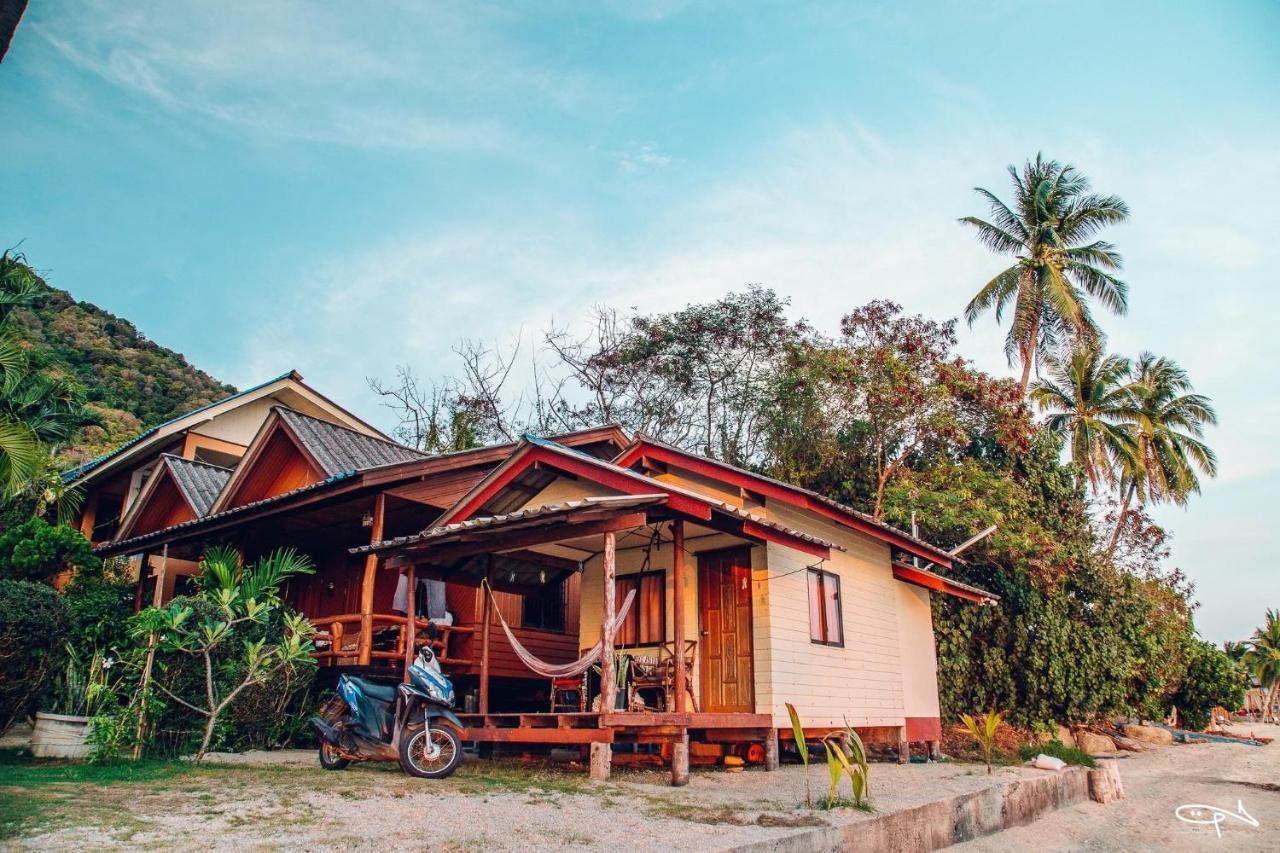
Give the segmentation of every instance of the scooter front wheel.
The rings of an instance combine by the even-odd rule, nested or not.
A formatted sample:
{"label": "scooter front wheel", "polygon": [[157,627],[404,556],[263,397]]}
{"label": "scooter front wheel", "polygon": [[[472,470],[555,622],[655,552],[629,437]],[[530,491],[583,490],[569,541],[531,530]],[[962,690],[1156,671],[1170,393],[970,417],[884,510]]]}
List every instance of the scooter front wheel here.
{"label": "scooter front wheel", "polygon": [[442,779],[452,774],[460,762],[462,755],[462,744],[458,733],[451,727],[443,726],[406,728],[401,734],[399,742],[399,755],[401,767],[407,773],[418,778]]}
{"label": "scooter front wheel", "polygon": [[339,754],[332,744],[322,741],[318,751],[320,766],[326,770],[341,770],[345,769],[349,766],[350,761]]}

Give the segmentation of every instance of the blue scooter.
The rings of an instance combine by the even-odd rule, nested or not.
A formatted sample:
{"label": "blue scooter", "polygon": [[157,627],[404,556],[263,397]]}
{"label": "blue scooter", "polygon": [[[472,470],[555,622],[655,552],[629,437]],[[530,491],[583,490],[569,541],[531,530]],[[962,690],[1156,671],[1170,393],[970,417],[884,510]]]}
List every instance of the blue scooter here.
{"label": "blue scooter", "polygon": [[441,779],[451,775],[461,761],[462,749],[460,733],[464,726],[453,711],[455,697],[453,685],[443,674],[439,663],[430,647],[423,647],[409,669],[410,681],[394,686],[383,685],[346,674],[339,677],[337,694],[309,721],[320,737],[319,762],[327,770],[343,770],[353,761],[398,760],[404,772],[420,778]]}

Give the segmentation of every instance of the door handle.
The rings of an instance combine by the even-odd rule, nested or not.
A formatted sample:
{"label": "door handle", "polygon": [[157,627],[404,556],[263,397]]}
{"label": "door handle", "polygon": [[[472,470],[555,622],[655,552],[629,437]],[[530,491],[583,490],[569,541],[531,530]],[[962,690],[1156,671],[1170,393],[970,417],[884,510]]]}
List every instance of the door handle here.
{"label": "door handle", "polygon": [[705,629],[700,631],[700,636],[706,637],[709,636],[709,631]]}

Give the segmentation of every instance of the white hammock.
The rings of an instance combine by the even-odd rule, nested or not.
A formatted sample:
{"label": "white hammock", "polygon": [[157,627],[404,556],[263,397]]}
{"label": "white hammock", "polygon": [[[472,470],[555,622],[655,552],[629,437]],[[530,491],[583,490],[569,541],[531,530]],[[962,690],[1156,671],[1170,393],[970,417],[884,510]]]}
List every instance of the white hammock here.
{"label": "white hammock", "polygon": [[[500,609],[492,598],[492,589],[485,583],[486,593],[490,596],[492,610],[497,613],[500,622],[510,644],[517,657],[531,670],[537,674],[550,678],[570,678],[582,674],[602,657],[603,647],[603,639],[595,644],[585,655],[576,661],[566,664],[550,664],[539,659],[531,653],[519,642],[503,617]],[[615,637],[629,611],[636,593],[636,589],[631,589],[627,593],[620,609],[605,629],[608,637]]]}

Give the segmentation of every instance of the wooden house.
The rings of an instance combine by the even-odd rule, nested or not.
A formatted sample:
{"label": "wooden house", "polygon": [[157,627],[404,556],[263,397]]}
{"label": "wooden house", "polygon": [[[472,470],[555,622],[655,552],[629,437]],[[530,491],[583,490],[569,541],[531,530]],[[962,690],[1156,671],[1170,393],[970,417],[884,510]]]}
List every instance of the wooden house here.
{"label": "wooden house", "polygon": [[[948,594],[980,603],[994,596],[947,577],[953,555],[822,495],[607,426],[562,436],[430,456],[353,426],[275,404],[233,467],[164,455],[101,555],[141,555],[152,569],[139,574],[139,602],[162,602],[175,590],[170,571],[191,572],[204,548],[232,543],[248,561],[277,547],[292,546],[314,558],[317,573],[290,583],[286,597],[318,627],[318,655],[323,666],[398,675],[417,646],[427,641],[427,616],[409,619],[395,608],[398,585],[411,592],[398,609],[419,612],[424,581],[439,583],[447,618],[436,651],[467,701],[466,740],[591,747],[596,775],[607,774],[612,747],[658,750],[671,761],[674,782],[686,779],[691,741],[776,765],[779,738],[789,738],[788,702],[815,733],[851,725],[872,742],[936,745],[941,736],[930,594]],[[568,684],[537,675],[532,668],[577,660],[600,642],[602,677]],[[620,701],[612,675],[615,660],[634,669]],[[614,632],[603,629],[629,595],[632,603]],[[565,688],[578,707],[551,706]]]}

